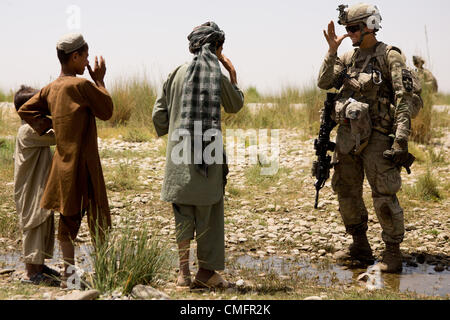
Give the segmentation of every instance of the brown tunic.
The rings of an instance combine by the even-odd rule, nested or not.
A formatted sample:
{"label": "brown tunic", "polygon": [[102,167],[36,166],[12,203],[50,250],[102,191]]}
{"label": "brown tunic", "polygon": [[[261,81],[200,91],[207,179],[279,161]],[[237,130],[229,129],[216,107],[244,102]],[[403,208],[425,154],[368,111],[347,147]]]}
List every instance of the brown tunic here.
{"label": "brown tunic", "polygon": [[[113,102],[106,89],[97,86],[88,80],[69,76],[59,78],[45,87],[37,94],[19,109],[19,114],[38,134],[43,135],[53,126],[56,140],[56,149],[41,204],[43,208],[59,212],[65,216],[72,216],[78,214],[84,209],[89,210],[95,219],[98,213],[105,219],[110,226],[110,214],[104,179],[98,151],[97,138],[97,131],[95,117],[105,121],[111,117],[113,112]],[[94,213],[91,209],[97,209]]]}

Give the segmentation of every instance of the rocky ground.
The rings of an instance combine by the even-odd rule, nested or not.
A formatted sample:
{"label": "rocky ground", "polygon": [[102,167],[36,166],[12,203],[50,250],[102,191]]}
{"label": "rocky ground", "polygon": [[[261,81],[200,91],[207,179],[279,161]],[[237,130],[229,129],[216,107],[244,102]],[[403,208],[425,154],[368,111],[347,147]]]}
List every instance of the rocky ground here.
{"label": "rocky ground", "polygon": [[[247,156],[245,162],[231,164],[225,202],[225,224],[227,267],[226,276],[235,281],[241,280],[247,284],[258,285],[272,270],[257,270],[255,274],[246,273],[251,266],[250,261],[266,261],[273,256],[286,261],[307,261],[311,264],[325,265],[334,263],[334,255],[351,244],[351,237],[347,235],[339,214],[337,200],[330,187],[330,181],[320,193],[319,210],[314,209],[314,180],[309,173],[313,159],[313,139],[300,130],[280,130],[280,144],[279,171],[273,176],[259,176],[261,167],[250,162]],[[114,225],[119,225],[125,221],[140,225],[147,224],[151,232],[156,231],[171,243],[175,243],[174,221],[170,206],[159,199],[165,163],[165,141],[161,139],[138,143],[125,142],[120,138],[99,140],[99,147],[107,185]],[[426,201],[412,196],[402,190],[398,196],[405,211],[406,237],[401,247],[406,265],[413,268],[425,262],[433,267],[433,272],[442,273],[444,286],[450,286],[450,228],[449,198],[445,197],[439,201]],[[419,177],[431,166],[433,176],[437,179],[441,193],[448,196],[448,175],[450,168],[447,162],[432,164],[426,161],[414,164],[412,175],[402,174],[404,189],[417,183]],[[380,256],[384,246],[381,237],[381,228],[372,207],[369,186],[365,183],[364,196],[369,212],[369,226],[368,237],[376,255]],[[7,295],[13,299],[28,298],[51,299],[64,296],[68,293],[57,289],[40,288],[28,294],[17,288]],[[447,130],[442,136],[434,141],[434,150],[441,153],[444,159],[448,159],[450,148],[450,134]],[[0,277],[2,287],[18,281],[24,274],[18,262],[13,271],[6,270]],[[1,238],[0,242],[3,258],[7,252],[18,252],[21,240]],[[175,272],[175,265],[173,279],[164,283],[161,288],[170,297],[180,297],[173,283]],[[82,243],[89,241],[89,236],[84,222],[77,242]],[[11,211],[10,203],[2,206],[2,210]],[[241,297],[237,292],[231,292],[229,298]],[[118,294],[103,298],[128,298]],[[289,276],[278,272],[280,277],[289,280]],[[256,148],[247,145],[247,151]],[[6,187],[12,188],[10,180]],[[262,153],[258,159],[265,158]],[[283,267],[275,266],[278,271]],[[21,294],[15,295],[15,290]]]}

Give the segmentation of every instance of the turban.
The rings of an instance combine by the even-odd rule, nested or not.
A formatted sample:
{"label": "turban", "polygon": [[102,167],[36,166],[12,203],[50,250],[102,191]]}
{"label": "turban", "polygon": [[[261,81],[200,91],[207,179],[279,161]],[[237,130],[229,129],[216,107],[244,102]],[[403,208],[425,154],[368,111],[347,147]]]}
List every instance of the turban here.
{"label": "turban", "polygon": [[190,33],[188,37],[189,43],[189,49],[191,53],[194,53],[201,49],[205,44],[212,44],[215,46],[216,43],[222,44],[225,40],[225,33],[218,27],[216,23],[212,22],[208,22],[197,27]]}

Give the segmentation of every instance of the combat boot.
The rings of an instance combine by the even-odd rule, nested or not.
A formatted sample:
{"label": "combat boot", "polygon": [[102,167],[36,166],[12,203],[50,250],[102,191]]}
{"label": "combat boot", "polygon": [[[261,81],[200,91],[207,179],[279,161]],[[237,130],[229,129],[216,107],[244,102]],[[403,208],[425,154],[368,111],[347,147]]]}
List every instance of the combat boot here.
{"label": "combat boot", "polygon": [[350,245],[349,250],[350,255],[353,259],[358,260],[362,262],[372,263],[374,262],[374,258],[372,252],[372,250],[368,241],[366,233],[361,233],[363,234],[357,234],[352,236],[353,238],[353,243]]}
{"label": "combat boot", "polygon": [[350,260],[355,260],[365,264],[373,264],[374,260],[373,253],[372,255],[372,250],[368,241],[366,232],[358,234],[352,235],[353,239],[353,243],[349,247],[347,251],[341,254],[336,256],[337,260],[343,261]]}
{"label": "combat boot", "polygon": [[400,251],[400,244],[386,243],[386,247],[383,253],[383,257],[381,262],[377,264],[382,272],[389,273],[400,273],[402,270],[402,255]]}

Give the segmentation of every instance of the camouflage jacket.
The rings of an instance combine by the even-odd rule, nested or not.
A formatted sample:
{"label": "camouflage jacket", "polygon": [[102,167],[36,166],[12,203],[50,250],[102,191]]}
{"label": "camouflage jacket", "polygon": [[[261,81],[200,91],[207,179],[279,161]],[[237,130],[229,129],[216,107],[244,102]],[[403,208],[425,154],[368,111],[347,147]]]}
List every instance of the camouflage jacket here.
{"label": "camouflage jacket", "polygon": [[370,114],[374,128],[378,128],[382,131],[395,135],[397,139],[408,140],[411,127],[411,117],[410,106],[412,102],[412,94],[409,90],[405,89],[403,73],[407,68],[404,57],[399,49],[378,42],[374,47],[367,49],[357,48],[340,56],[327,54],[321,67],[318,80],[318,85],[321,89],[328,90],[334,88],[339,90],[339,99],[346,99],[351,98],[370,105]]}

